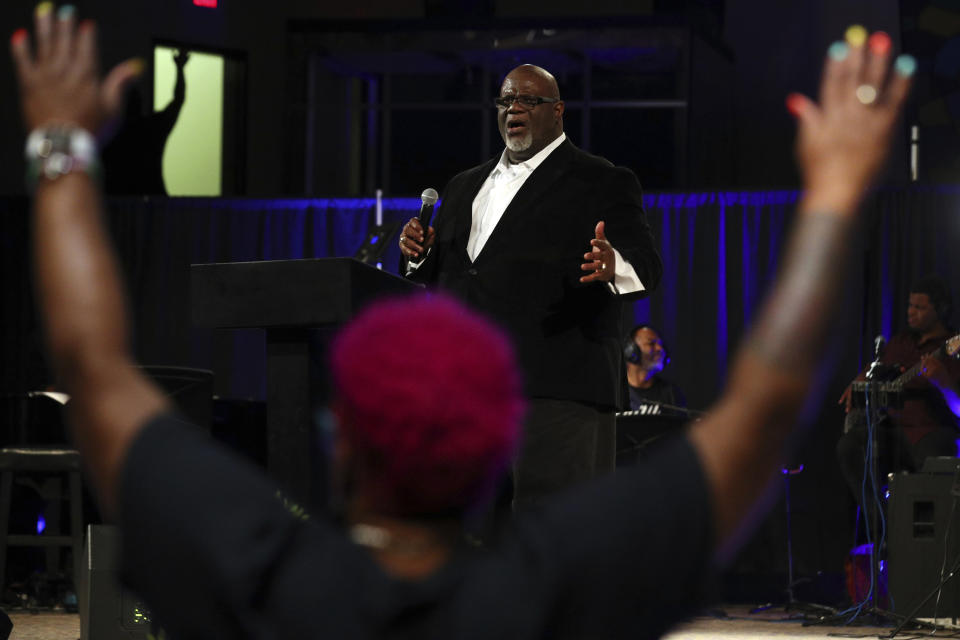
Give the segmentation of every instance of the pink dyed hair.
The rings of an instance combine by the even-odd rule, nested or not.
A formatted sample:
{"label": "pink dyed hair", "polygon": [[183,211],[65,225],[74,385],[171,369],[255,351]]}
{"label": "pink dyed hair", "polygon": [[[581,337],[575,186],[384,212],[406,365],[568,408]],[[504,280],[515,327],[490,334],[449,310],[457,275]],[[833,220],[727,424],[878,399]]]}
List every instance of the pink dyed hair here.
{"label": "pink dyed hair", "polygon": [[331,353],[332,372],[344,434],[374,470],[381,505],[403,514],[420,515],[462,511],[486,497],[506,470],[518,444],[520,423],[525,408],[520,377],[512,349],[505,337],[489,323],[450,298],[435,295],[389,300],[371,305],[343,329],[334,342]]}

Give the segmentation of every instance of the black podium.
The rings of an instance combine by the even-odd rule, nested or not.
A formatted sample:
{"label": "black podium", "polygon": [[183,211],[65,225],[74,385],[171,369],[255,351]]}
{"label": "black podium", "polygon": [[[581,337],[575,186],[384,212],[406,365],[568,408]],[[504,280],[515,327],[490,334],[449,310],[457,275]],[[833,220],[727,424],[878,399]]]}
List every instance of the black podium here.
{"label": "black podium", "polygon": [[325,504],[323,476],[315,483],[315,476],[325,474],[325,465],[314,459],[318,451],[312,428],[312,400],[316,397],[324,375],[311,362],[321,362],[326,342],[323,330],[331,331],[351,318],[368,303],[382,296],[399,295],[419,289],[418,285],[350,258],[321,258],[315,259],[230,263],[196,264],[191,266],[191,296],[192,318],[195,325],[213,328],[263,328],[266,332],[267,467],[270,473],[290,496],[301,505],[315,507]]}

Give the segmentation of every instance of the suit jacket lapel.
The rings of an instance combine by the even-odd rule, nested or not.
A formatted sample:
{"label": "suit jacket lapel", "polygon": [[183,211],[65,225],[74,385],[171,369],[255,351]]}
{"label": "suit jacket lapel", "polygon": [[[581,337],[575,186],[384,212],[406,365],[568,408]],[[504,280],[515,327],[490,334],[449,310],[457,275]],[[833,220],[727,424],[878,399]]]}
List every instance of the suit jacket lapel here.
{"label": "suit jacket lapel", "polygon": [[504,212],[497,225],[474,262],[480,262],[488,253],[496,255],[496,245],[508,240],[512,229],[528,212],[536,207],[538,203],[557,181],[563,176],[576,149],[568,139],[550,154],[534,171],[524,183]]}
{"label": "suit jacket lapel", "polygon": [[455,204],[454,245],[458,251],[462,251],[467,263],[469,259],[466,253],[466,249],[472,226],[472,204],[482,186],[500,158],[496,157],[478,168],[476,175],[472,176],[466,186],[465,190],[461,192],[462,201]]}

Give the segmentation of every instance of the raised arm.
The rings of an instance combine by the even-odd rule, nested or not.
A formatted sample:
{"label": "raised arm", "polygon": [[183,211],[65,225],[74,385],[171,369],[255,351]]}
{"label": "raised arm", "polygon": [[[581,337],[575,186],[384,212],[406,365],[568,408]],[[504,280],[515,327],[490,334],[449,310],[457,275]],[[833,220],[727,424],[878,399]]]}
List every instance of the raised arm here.
{"label": "raised arm", "polygon": [[915,62],[903,55],[890,70],[890,38],[877,32],[867,41],[862,27],[848,30],[848,42],[831,45],[823,74],[819,104],[795,93],[788,98],[788,108],[797,117],[799,126],[796,150],[805,188],[782,269],[757,319],[736,357],[725,392],[707,418],[693,427],[689,436],[702,461],[711,486],[720,555],[735,542],[742,527],[749,526],[749,515],[783,460],[786,442],[807,398],[824,351],[829,319],[835,317],[839,293],[844,286],[858,209],[864,194],[884,163],[895,124],[907,94]]}
{"label": "raised arm", "polygon": [[176,68],[176,80],[173,95],[166,107],[155,115],[163,122],[168,134],[172,130],[176,123],[185,101],[186,91],[186,84],[184,68],[188,61],[190,56],[189,52],[185,49],[178,49],[174,55],[174,61]]}
{"label": "raised arm", "polygon": [[52,3],[42,3],[36,13],[33,47],[25,29],[18,30],[11,39],[25,125],[37,147],[27,153],[32,172],[37,174],[33,204],[34,244],[38,298],[45,324],[48,349],[57,374],[71,396],[70,415],[74,438],[86,461],[103,508],[111,514],[116,508],[118,475],[128,447],[145,420],[165,407],[165,397],[134,367],[129,351],[125,302],[118,269],[102,223],[103,209],[99,186],[92,174],[96,169],[96,145],[92,136],[120,109],[124,87],[139,74],[143,64],[133,59],[116,66],[104,79],[100,79],[94,22],[85,21],[76,26],[72,7],[62,7],[55,15]]}

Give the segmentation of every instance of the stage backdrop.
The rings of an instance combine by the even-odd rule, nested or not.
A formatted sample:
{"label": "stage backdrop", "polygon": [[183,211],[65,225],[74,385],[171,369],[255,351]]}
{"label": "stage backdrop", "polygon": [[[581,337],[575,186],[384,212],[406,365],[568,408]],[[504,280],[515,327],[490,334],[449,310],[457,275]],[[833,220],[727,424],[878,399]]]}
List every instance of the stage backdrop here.
{"label": "stage backdrop", "polygon": [[[352,255],[364,240],[373,216],[373,200],[209,199],[167,199],[120,199],[108,201],[108,223],[119,250],[131,299],[136,357],[143,363],[191,366],[214,369],[216,394],[226,397],[263,398],[265,384],[263,335],[259,330],[203,330],[190,327],[189,264],[194,263],[261,260]],[[722,387],[730,359],[775,272],[798,195],[795,191],[732,192],[647,194],[644,204],[664,261],[664,276],[659,288],[624,317],[624,330],[634,321],[648,321],[661,328],[672,358],[664,374],[682,386],[693,408],[706,408]],[[870,199],[845,300],[837,310],[832,372],[823,379],[824,397],[813,410],[813,435],[795,456],[807,469],[795,478],[794,507],[795,542],[799,572],[837,568],[848,545],[841,532],[849,529],[848,504],[832,453],[843,419],[835,401],[846,384],[869,358],[873,335],[902,329],[909,283],[919,275],[936,271],[953,283],[960,283],[960,186],[883,190]],[[24,200],[0,199],[0,281],[3,287],[0,331],[3,359],[0,392],[38,390],[55,383],[43,360],[30,284],[28,203]],[[786,557],[778,541],[744,559],[762,570],[783,566]],[[385,199],[383,220],[403,222],[418,210],[419,199]],[[383,267],[394,272],[398,256],[394,236],[383,259]],[[782,541],[782,530],[759,540]],[[781,527],[774,518],[766,526]]]}
{"label": "stage backdrop", "polygon": [[[189,317],[189,264],[194,263],[262,260],[354,255],[373,221],[374,200],[345,199],[214,199],[198,198],[109,200],[108,224],[117,243],[130,294],[135,327],[133,343],[138,359],[150,364],[175,364],[215,369],[219,396],[263,397],[262,338],[254,331],[210,331],[191,328]],[[782,246],[799,193],[792,191],[748,191],[646,194],[645,207],[664,262],[664,278],[656,291],[625,315],[624,330],[634,321],[648,321],[661,329],[672,359],[666,374],[683,386],[692,406],[705,408],[721,388],[731,354],[776,270]],[[955,247],[960,236],[960,186],[881,191],[869,202],[852,280],[843,307],[837,310],[839,345],[836,354],[843,378],[850,377],[866,357],[874,334],[889,334],[901,327],[910,280],[927,272],[938,272],[952,282],[960,282],[960,265]],[[2,311],[3,368],[0,377],[0,392],[38,389],[54,383],[43,361],[31,291],[27,201],[18,199],[0,200]],[[419,209],[418,198],[384,199],[383,221],[403,223]],[[389,240],[382,267],[395,273],[398,254],[395,237]],[[843,325],[852,325],[853,333],[839,331]]]}

